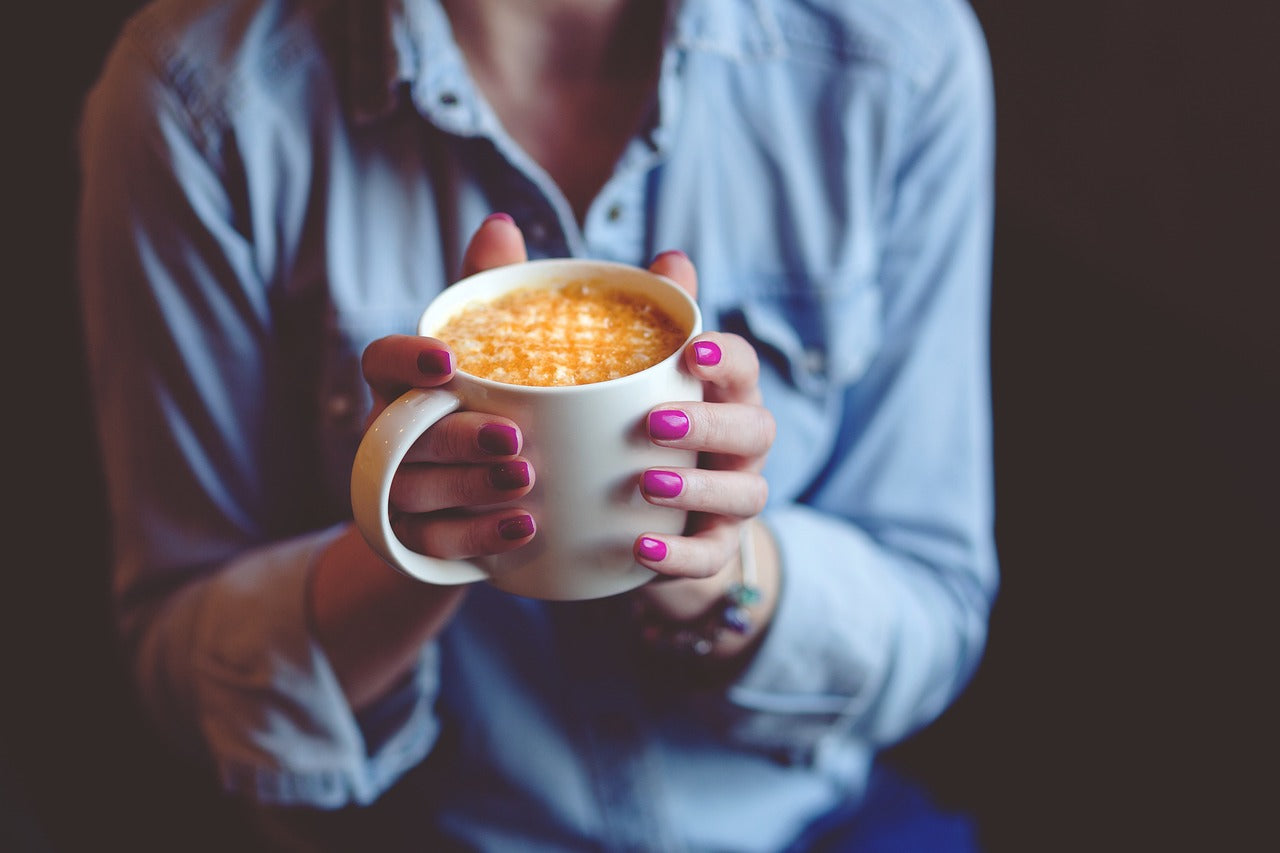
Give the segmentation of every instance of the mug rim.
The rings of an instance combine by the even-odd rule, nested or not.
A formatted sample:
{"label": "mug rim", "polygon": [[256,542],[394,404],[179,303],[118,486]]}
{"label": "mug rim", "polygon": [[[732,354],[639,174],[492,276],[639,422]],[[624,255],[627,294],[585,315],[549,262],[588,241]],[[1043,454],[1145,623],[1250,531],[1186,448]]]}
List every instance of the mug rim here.
{"label": "mug rim", "polygon": [[[583,267],[623,270],[632,275],[639,273],[665,283],[686,303],[692,314],[690,328],[681,344],[667,357],[643,369],[626,375],[591,383],[543,386],[502,382],[473,374],[457,366],[455,374],[445,388],[460,376],[484,389],[507,392],[527,392],[537,395],[590,393],[590,389],[612,387],[639,379],[652,371],[666,367],[670,362],[681,359],[690,342],[703,331],[701,311],[696,299],[671,279],[641,267],[620,262],[585,258],[542,258],[492,268],[475,273],[452,284],[442,294],[452,288],[499,271],[508,271],[511,267],[550,266]],[[433,299],[420,316],[417,329],[418,336],[435,337],[423,333],[423,323],[435,303]]]}

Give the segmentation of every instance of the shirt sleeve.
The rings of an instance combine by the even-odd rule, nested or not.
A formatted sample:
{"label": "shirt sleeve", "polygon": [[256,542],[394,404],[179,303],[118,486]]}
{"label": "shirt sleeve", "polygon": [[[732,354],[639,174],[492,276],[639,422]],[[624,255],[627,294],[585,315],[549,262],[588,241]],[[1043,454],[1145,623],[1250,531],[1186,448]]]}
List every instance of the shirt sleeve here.
{"label": "shirt sleeve", "polygon": [[778,610],[756,657],[729,693],[735,735],[770,749],[812,749],[828,736],[853,737],[877,747],[891,743],[935,718],[961,690],[979,662],[998,581],[994,542],[988,342],[992,203],[993,112],[987,55],[976,22],[965,16],[929,79],[916,87],[904,116],[884,219],[878,281],[881,298],[882,345],[860,378],[841,393],[835,450],[819,479],[796,504],[771,507],[764,516],[781,549],[783,577]]}
{"label": "shirt sleeve", "polygon": [[254,229],[245,199],[247,188],[219,102],[219,83],[125,35],[86,102],[81,134],[83,189],[78,244],[83,311],[94,398],[112,518],[113,586],[123,640],[144,708],[180,745],[211,760],[227,787],[270,803],[330,806],[371,800],[432,747],[437,725],[432,709],[439,674],[435,647],[425,648],[416,670],[397,690],[359,717],[353,714],[306,620],[305,592],[311,561],[333,536],[336,520],[314,510],[315,474],[306,405],[277,328],[278,314]]}

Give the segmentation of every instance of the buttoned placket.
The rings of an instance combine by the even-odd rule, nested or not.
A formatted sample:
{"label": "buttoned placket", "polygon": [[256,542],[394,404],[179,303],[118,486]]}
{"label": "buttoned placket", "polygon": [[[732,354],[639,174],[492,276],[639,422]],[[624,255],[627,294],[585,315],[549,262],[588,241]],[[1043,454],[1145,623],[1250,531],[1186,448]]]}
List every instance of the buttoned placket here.
{"label": "buttoned placket", "polygon": [[645,227],[645,212],[649,173],[658,163],[660,151],[646,136],[631,140],[612,176],[588,209],[583,228],[586,251],[591,257],[631,264],[647,264],[651,252]]}
{"label": "buttoned placket", "polygon": [[492,143],[496,152],[494,167],[490,174],[476,176],[488,192],[493,209],[510,215],[524,235],[530,259],[584,254],[583,239],[566,198],[550,177],[509,135],[477,94],[472,91],[446,91],[436,97],[437,106],[431,109],[430,117],[443,129],[460,136],[487,138]]}

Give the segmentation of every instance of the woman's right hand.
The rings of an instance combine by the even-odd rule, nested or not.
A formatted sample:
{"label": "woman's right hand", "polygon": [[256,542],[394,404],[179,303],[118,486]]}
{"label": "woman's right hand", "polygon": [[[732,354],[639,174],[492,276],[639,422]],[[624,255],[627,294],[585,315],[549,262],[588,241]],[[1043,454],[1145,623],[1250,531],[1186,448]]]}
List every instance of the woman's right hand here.
{"label": "woman's right hand", "polygon": [[[425,431],[409,450],[391,482],[389,512],[396,535],[408,548],[435,558],[456,559],[500,553],[526,544],[535,533],[535,522],[526,510],[516,507],[488,510],[476,509],[517,499],[529,492],[535,477],[532,466],[520,453],[523,438],[518,425],[506,418],[463,410],[445,416]],[[366,428],[388,404],[411,387],[428,388],[444,384],[453,376],[454,360],[446,345],[436,339],[417,336],[395,335],[373,341],[363,353],[362,369],[375,403]]]}
{"label": "woman's right hand", "polygon": [[[527,544],[536,532],[536,520],[518,505],[499,509],[481,509],[521,498],[531,490],[536,475],[529,461],[520,455],[523,437],[517,424],[506,418],[463,410],[442,417],[413,444],[392,480],[389,511],[394,532],[403,544],[413,550],[435,558],[456,559],[503,553]],[[375,401],[366,429],[388,404],[409,389],[441,386],[452,378],[456,363],[446,344],[436,339],[411,335],[393,335],[373,341],[362,354],[362,369]],[[523,238],[509,218],[499,214],[486,220],[474,235],[464,257],[463,276],[526,259]]]}

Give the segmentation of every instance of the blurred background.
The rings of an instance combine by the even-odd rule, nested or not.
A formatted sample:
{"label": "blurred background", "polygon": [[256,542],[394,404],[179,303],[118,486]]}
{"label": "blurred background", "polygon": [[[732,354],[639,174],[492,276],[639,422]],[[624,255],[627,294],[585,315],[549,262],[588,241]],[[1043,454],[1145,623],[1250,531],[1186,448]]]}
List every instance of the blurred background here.
{"label": "blurred background", "polygon": [[[977,813],[990,851],[1236,849],[1259,834],[1273,780],[1277,632],[1267,591],[1280,564],[1269,534],[1280,515],[1280,334],[1280,65],[1274,4],[1255,0],[1209,5],[1182,0],[1083,0],[1059,4],[973,0],[988,37],[998,92],[998,192],[993,320],[998,526],[1004,578],[985,661],[969,689],[942,719],[893,751],[894,761],[931,783],[945,802]],[[112,649],[106,604],[105,521],[85,390],[74,287],[72,229],[77,186],[73,133],[82,97],[133,2],[101,0],[92,4],[21,4],[12,34],[11,113],[5,138],[18,227],[8,230],[18,261],[5,355],[18,384],[6,409],[12,468],[5,537],[12,545],[1,588],[0,850],[239,850],[235,809],[165,753],[137,718]]]}

